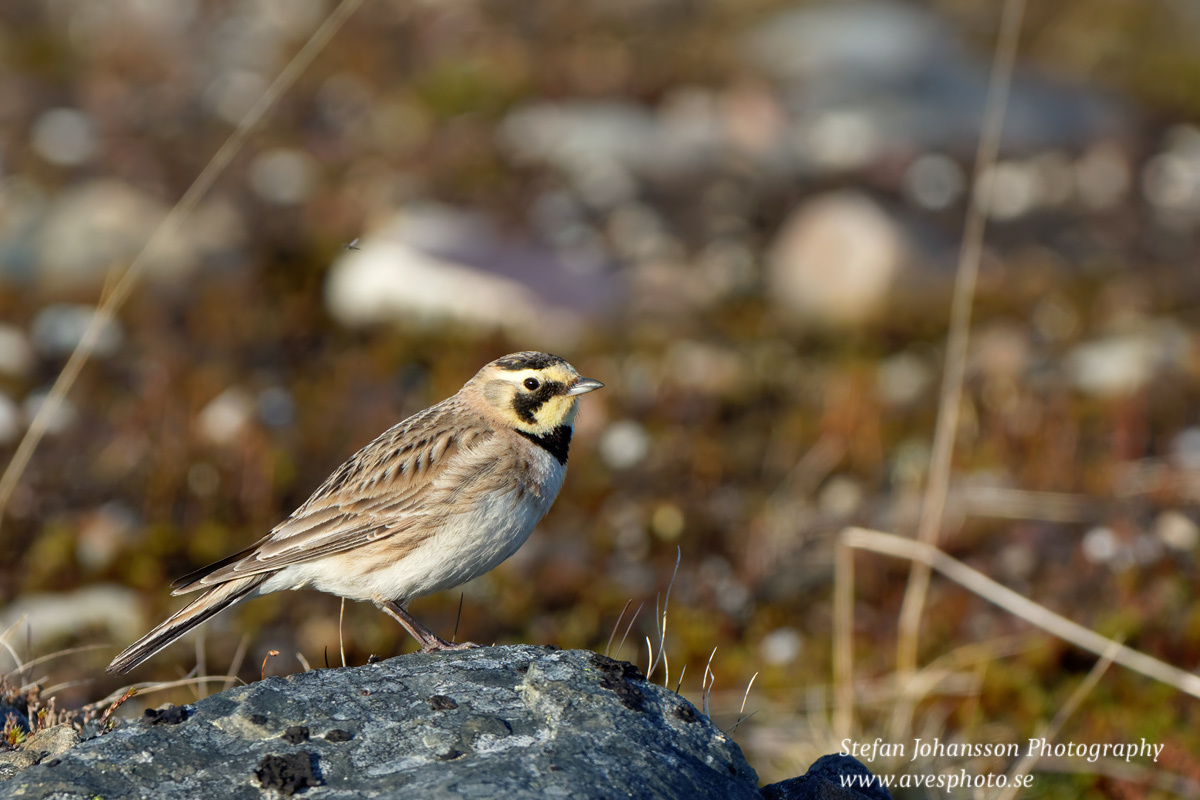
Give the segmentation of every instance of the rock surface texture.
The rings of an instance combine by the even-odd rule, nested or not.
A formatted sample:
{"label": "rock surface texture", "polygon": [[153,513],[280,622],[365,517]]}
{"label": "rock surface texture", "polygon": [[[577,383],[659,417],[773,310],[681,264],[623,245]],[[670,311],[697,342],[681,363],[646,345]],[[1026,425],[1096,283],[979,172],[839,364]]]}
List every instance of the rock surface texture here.
{"label": "rock surface texture", "polygon": [[645,680],[634,666],[589,652],[518,646],[404,656],[360,667],[317,670],[238,687],[187,706],[148,711],[142,720],[128,721],[109,734],[89,740],[23,768],[0,783],[0,798],[102,797],[107,798],[255,798],[297,795],[314,798],[418,797],[423,798],[708,798],[762,800],[755,773],[736,745],[682,697]]}
{"label": "rock surface texture", "polygon": [[184,707],[153,714],[25,770],[0,786],[0,796],[37,798],[69,796],[184,798],[208,797],[255,798],[277,794],[332,798],[409,796],[426,798],[563,797],[760,798],[755,775],[736,746],[688,703],[667,690],[645,682],[633,666],[583,651],[557,651],[525,646],[406,656],[356,668],[317,670],[240,687]]}

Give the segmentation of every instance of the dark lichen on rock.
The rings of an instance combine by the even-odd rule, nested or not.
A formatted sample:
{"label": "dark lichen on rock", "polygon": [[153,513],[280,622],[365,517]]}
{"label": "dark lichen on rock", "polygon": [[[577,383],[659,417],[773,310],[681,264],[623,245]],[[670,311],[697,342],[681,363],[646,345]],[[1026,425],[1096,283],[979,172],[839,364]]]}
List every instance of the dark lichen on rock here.
{"label": "dark lichen on rock", "polygon": [[453,710],[458,708],[458,703],[452,698],[445,695],[436,694],[430,697],[428,701],[432,711],[440,711]]}
{"label": "dark lichen on rock", "polygon": [[163,724],[170,725],[177,725],[187,720],[187,708],[182,706],[169,705],[168,707],[160,709],[146,709],[143,718],[148,724],[153,725]]}
{"label": "dark lichen on rock", "polygon": [[640,711],[644,710],[644,695],[638,683],[645,683],[645,678],[636,666],[628,662],[617,661],[602,655],[593,653],[591,657],[592,664],[601,672],[600,686],[614,692],[623,705],[631,710]]}
{"label": "dark lichen on rock", "polygon": [[275,790],[285,796],[290,796],[311,786],[319,786],[320,782],[313,767],[313,754],[303,751],[286,755],[266,755],[255,769],[255,774],[263,788]]}
{"label": "dark lichen on rock", "polygon": [[297,725],[287,728],[281,737],[284,741],[290,744],[300,744],[309,740],[310,736],[309,728],[305,726]]}

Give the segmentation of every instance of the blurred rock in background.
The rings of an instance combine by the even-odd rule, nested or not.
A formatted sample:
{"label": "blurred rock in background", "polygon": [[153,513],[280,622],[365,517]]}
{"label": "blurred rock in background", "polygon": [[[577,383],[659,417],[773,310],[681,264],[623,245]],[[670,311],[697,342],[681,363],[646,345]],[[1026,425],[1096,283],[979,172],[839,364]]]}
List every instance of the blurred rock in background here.
{"label": "blurred rock in background", "polygon": [[332,316],[346,327],[361,327],[388,321],[417,326],[454,324],[485,332],[502,330],[514,339],[525,339],[547,349],[572,345],[589,322],[611,313],[621,298],[618,279],[601,263],[579,265],[577,269],[550,251],[503,241],[484,217],[447,208],[426,206],[401,209],[378,233],[370,233],[332,264],[327,280],[325,301]]}

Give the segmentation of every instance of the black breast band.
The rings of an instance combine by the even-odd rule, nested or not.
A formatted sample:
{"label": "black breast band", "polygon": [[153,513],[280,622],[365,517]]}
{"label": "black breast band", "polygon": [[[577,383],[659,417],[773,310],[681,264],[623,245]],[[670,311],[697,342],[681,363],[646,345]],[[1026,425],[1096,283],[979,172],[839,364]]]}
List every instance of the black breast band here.
{"label": "black breast band", "polygon": [[567,460],[572,431],[572,426],[560,425],[549,434],[540,436],[517,429],[518,433],[549,452],[560,464],[565,465]]}

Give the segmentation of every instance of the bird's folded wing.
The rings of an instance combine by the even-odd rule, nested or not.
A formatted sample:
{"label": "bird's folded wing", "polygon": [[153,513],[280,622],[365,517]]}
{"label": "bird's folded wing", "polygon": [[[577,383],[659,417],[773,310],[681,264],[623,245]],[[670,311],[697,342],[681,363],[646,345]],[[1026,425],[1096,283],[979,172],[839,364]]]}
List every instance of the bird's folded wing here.
{"label": "bird's folded wing", "polygon": [[436,405],[385,432],[335,471],[298,510],[260,541],[242,551],[181,578],[173,584],[174,594],[191,592],[223,582],[319,559],[368,544],[384,537],[401,537],[412,540],[397,543],[400,552],[410,550],[436,530],[430,519],[431,514],[452,515],[457,503],[445,501],[458,495],[465,486],[485,479],[500,467],[496,459],[482,452],[494,433],[483,425],[447,425],[446,413]]}

